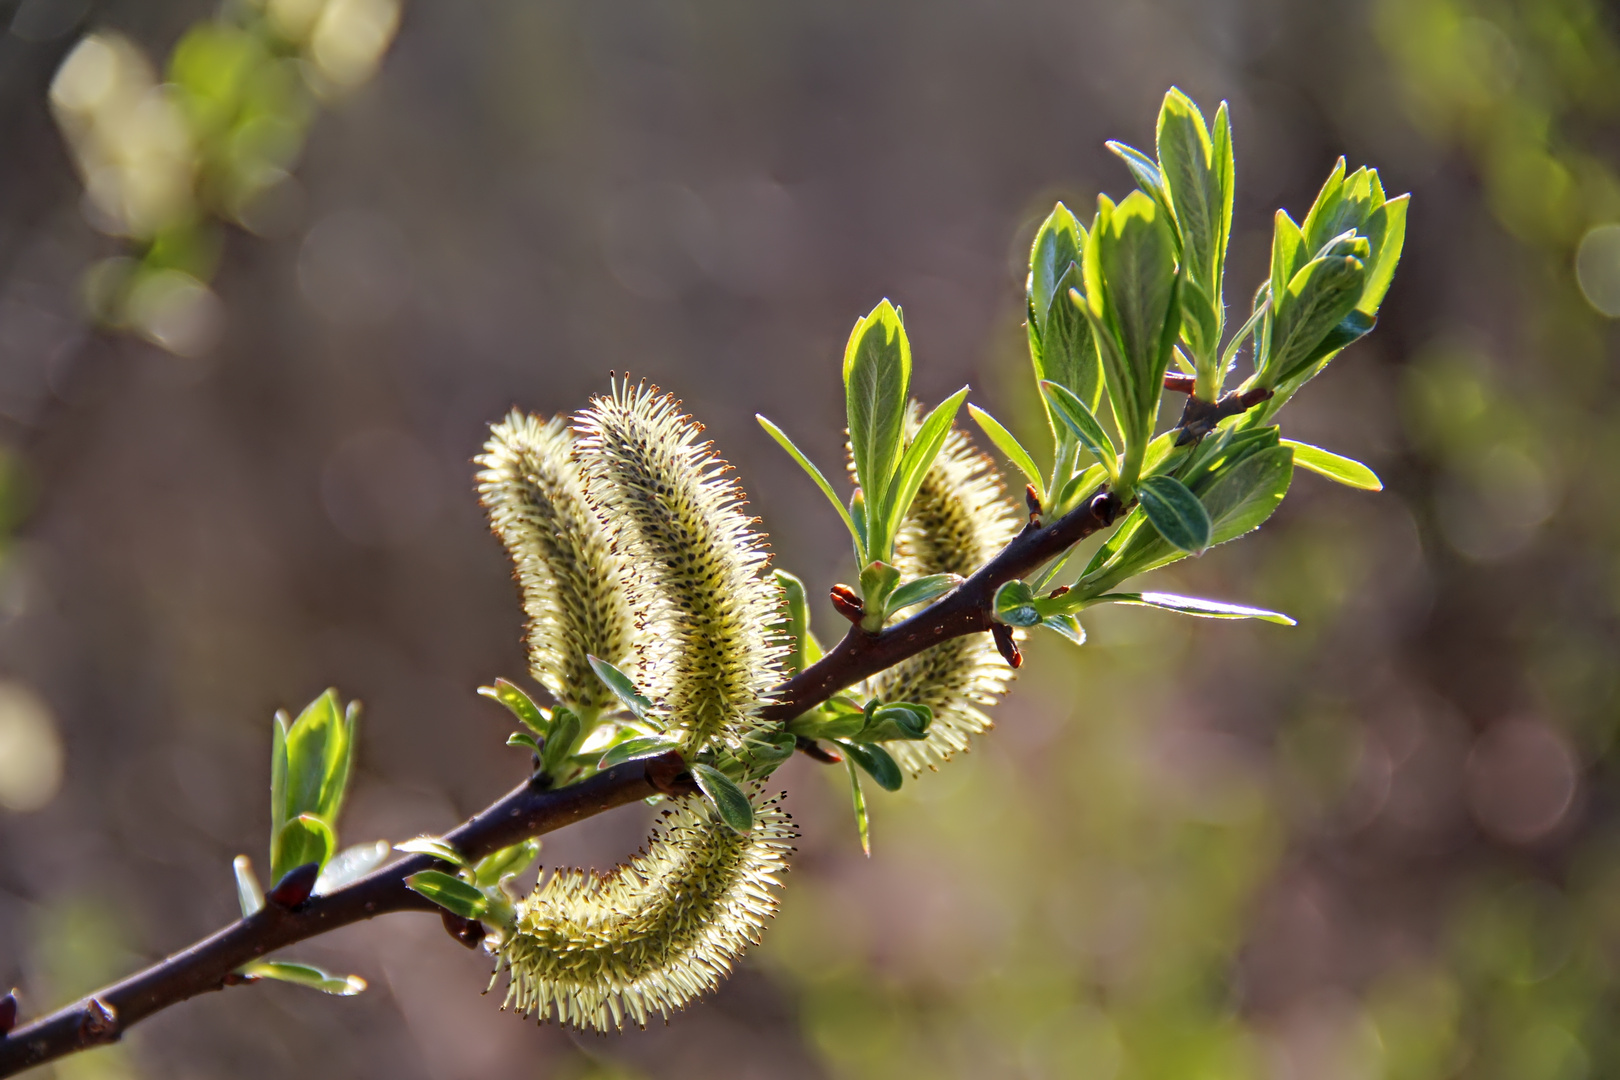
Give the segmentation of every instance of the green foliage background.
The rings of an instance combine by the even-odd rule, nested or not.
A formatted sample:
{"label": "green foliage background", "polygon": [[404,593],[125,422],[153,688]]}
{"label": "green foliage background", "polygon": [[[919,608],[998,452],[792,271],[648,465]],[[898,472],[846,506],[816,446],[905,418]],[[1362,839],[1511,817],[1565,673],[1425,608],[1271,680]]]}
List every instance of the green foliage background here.
{"label": "green foliage background", "polygon": [[[41,810],[0,813],[0,983],[19,983],[32,1010],[101,977],[113,950],[156,957],[232,917],[231,855],[262,847],[268,715],[331,684],[368,703],[346,838],[438,833],[523,774],[502,714],[472,687],[522,670],[514,589],[472,497],[470,457],[507,406],[569,410],[625,367],[681,395],[738,468],[780,561],[815,587],[854,576],[839,523],[751,417],[780,420],[816,461],[837,461],[843,415],[837,364],[850,322],[885,294],[905,306],[918,393],[933,401],[971,380],[975,400],[1026,432],[1041,426],[1020,324],[1028,238],[1057,197],[1078,208],[1132,186],[1104,139],[1146,146],[1164,86],[1231,103],[1237,163],[1233,280],[1260,280],[1276,205],[1299,217],[1339,152],[1414,195],[1404,262],[1377,329],[1290,407],[1291,433],[1369,462],[1387,483],[1375,497],[1308,476],[1257,538],[1161,573],[1155,585],[1288,611],[1299,627],[1196,622],[1138,608],[1097,611],[1084,649],[1037,641],[994,735],[971,755],[894,796],[871,792],[873,858],[859,855],[839,774],[800,760],[780,774],[805,835],[777,925],[723,992],[666,1028],[585,1042],[499,1014],[479,993],[487,969],[426,919],[396,918],[321,941],[309,958],[368,977],[372,991],[340,1002],[280,986],[228,993],[179,1008],[99,1057],[101,1074],[202,1075],[1330,1078],[1574,1080],[1620,1073],[1620,848],[1614,822],[1620,592],[1620,417],[1616,410],[1615,267],[1589,229],[1619,220],[1620,32],[1592,0],[936,5],[411,4],[378,78],[313,122],[290,216],[262,238],[227,232],[213,280],[228,320],[214,349],[187,359],[89,329],[78,296],[83,269],[119,249],[92,231],[45,101],[51,75],[83,26],[115,26],[161,56],[211,3],[0,4],[0,429],[0,510],[22,520],[0,563],[0,674],[46,702],[65,755],[62,788]],[[548,840],[542,861],[605,865],[636,848],[646,823],[631,810]]]}

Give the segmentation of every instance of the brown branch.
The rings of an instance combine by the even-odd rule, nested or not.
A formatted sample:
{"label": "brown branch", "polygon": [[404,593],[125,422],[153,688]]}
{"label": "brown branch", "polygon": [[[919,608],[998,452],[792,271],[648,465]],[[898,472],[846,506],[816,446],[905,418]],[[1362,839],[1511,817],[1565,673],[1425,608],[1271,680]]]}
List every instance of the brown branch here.
{"label": "brown branch", "polygon": [[[438,912],[438,907],[406,887],[405,877],[437,864],[431,856],[416,854],[327,895],[308,896],[308,882],[290,881],[286,890],[271,889],[287,903],[267,902],[264,908],[152,966],[75,1003],[0,1036],[0,1078],[76,1052],[119,1039],[129,1027],[156,1012],[197,995],[247,981],[236,969],[277,949],[377,915],[401,911]],[[908,619],[875,634],[854,626],[834,650],[777,689],[762,715],[782,723],[829,699],[833,694],[945,640],[991,629],[991,603],[999,585],[1023,576],[1114,521],[1122,507],[1112,495],[1104,492],[1082,507],[1043,527],[1035,518],[995,558],[948,595]],[[616,766],[567,787],[551,789],[537,775],[445,837],[462,853],[473,859],[593,815],[656,794],[682,794],[695,790],[679,756],[672,755]]]}

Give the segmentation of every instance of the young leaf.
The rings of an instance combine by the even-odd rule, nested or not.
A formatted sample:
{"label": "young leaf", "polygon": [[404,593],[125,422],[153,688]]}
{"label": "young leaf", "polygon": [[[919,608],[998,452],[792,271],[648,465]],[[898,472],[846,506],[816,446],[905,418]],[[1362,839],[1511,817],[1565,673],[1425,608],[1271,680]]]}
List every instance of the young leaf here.
{"label": "young leaf", "polygon": [[1303,231],[1295,224],[1286,211],[1279,209],[1274,216],[1274,234],[1271,254],[1270,289],[1269,293],[1275,309],[1277,299],[1282,297],[1295,274],[1308,259]]}
{"label": "young leaf", "polygon": [[497,678],[493,686],[479,687],[477,693],[496,701],[508,709],[514,716],[537,736],[543,739],[547,733],[549,726],[544,714],[528,694],[515,684],[503,678]]}
{"label": "young leaf", "polygon": [[[588,662],[598,677],[621,702],[639,719],[645,719],[654,702],[639,693],[633,681],[615,666],[594,656],[587,656]],[[554,710],[553,729],[560,722]]]}
{"label": "young leaf", "polygon": [[644,759],[679,750],[682,745],[680,741],[659,735],[641,735],[626,739],[609,747],[598,762],[598,769],[607,769],[625,762]]}
{"label": "young leaf", "polygon": [[915,703],[904,702],[883,705],[875,709],[866,718],[866,724],[855,737],[859,742],[870,743],[898,740],[914,741],[926,738],[933,721],[933,711],[929,706]]}
{"label": "young leaf", "polygon": [[1111,593],[1098,597],[1095,602],[1117,602],[1161,608],[1197,617],[1223,619],[1257,619],[1289,626],[1296,625],[1296,621],[1286,615],[1268,610],[1204,599],[1161,593]]}
{"label": "young leaf", "polygon": [[1049,381],[1042,381],[1039,388],[1052,411],[1098,461],[1111,478],[1118,471],[1117,452],[1111,440],[1093,413],[1072,393],[1064,387]]}
{"label": "young leaf", "polygon": [[1086,639],[1085,631],[1074,614],[1062,613],[1048,616],[1042,619],[1039,625],[1054,632],[1077,646],[1084,644]]}
{"label": "young leaf", "polygon": [[290,961],[259,960],[251,962],[238,969],[238,973],[249,977],[276,980],[295,984],[337,996],[352,996],[364,991],[367,987],[366,981],[358,975],[335,976],[316,966]]}
{"label": "young leaf", "polygon": [[[905,413],[909,397],[912,359],[909,342],[899,312],[885,299],[866,317],[857,322],[847,344],[843,367],[849,435],[859,484],[872,504],[872,521],[887,518],[887,507],[880,504],[887,494],[904,448]],[[887,554],[873,550],[875,556]]]}
{"label": "young leaf", "polygon": [[442,838],[424,835],[405,842],[393,845],[395,850],[412,854],[427,854],[452,865],[465,869],[470,867],[471,862],[451,844]]}
{"label": "young leaf", "polygon": [[958,575],[946,573],[930,575],[912,580],[896,589],[889,597],[887,607],[891,615],[910,606],[929,602],[949,592],[962,582],[962,578]]}
{"label": "young leaf", "polygon": [[1206,123],[1197,106],[1178,89],[1172,88],[1165,96],[1157,124],[1157,152],[1183,244],[1183,260],[1190,265],[1193,279],[1209,290],[1215,283],[1216,253],[1220,246],[1220,193],[1213,160],[1213,147]]}
{"label": "young leaf", "polygon": [[264,894],[253,870],[251,860],[245,855],[238,855],[233,861],[233,869],[241,913],[244,918],[251,916],[264,907]]}
{"label": "young leaf", "polygon": [[808,646],[810,617],[804,583],[793,574],[780,570],[773,570],[773,577],[783,595],[782,619],[775,624],[775,629],[788,642],[790,650],[783,663],[788,675],[795,675],[809,664],[806,655]]}
{"label": "young leaf", "polygon": [[470,919],[478,919],[489,913],[489,900],[482,891],[458,877],[436,870],[426,870],[408,876],[404,880],[407,887],[454,914]]}
{"label": "young leaf", "polygon": [[881,541],[873,543],[870,554],[878,558],[887,558],[890,544],[945,440],[969,388],[965,386],[929,413],[901,457],[885,501],[887,516]]}
{"label": "young leaf", "polygon": [[1286,379],[1308,360],[1331,331],[1354,310],[1364,288],[1365,273],[1362,261],[1352,256],[1329,256],[1312,260],[1297,272],[1276,304],[1270,356],[1266,363],[1266,373],[1274,382]]}
{"label": "young leaf", "polygon": [[1078,262],[1070,265],[1058,282],[1055,298],[1040,324],[1039,350],[1035,366],[1037,379],[1048,379],[1069,388],[1095,411],[1101,399],[1101,372],[1090,321],[1080,309],[1066,299],[1068,292],[1084,289],[1083,273]]}
{"label": "young leaf", "polygon": [[1158,163],[1127,144],[1113,140],[1105,142],[1106,147],[1122,159],[1141,190],[1147,194],[1168,213],[1172,213],[1171,201]]}
{"label": "young leaf", "polygon": [[1045,494],[1041,473],[1030,454],[1007,429],[986,412],[974,405],[968,404],[969,413],[995,447],[1001,451],[1035,489],[1038,497],[1044,504]]}
{"label": "young leaf", "polygon": [[289,820],[300,814],[312,813],[331,823],[337,819],[345,793],[352,760],[355,709],[340,713],[336,692],[329,689],[308,705],[288,730],[285,740],[287,763],[285,799],[285,819]]}
{"label": "young leaf", "polygon": [[1262,524],[1280,503],[1290,485],[1293,467],[1292,448],[1280,445],[1251,454],[1217,476],[1209,486],[1201,491],[1201,498],[1213,524],[1211,544],[1220,544],[1245,534]]}
{"label": "young leaf", "polygon": [[1341,208],[1345,201],[1344,193],[1346,166],[1345,158],[1341,155],[1318,194],[1302,226],[1308,254],[1313,254],[1329,238],[1343,231],[1344,226],[1339,224]]}
{"label": "young leaf", "polygon": [[862,848],[867,857],[871,855],[868,809],[861,786],[859,774],[853,757],[846,755],[845,760],[851,787],[853,806]]}
{"label": "young leaf", "polygon": [[1281,444],[1292,449],[1294,463],[1344,485],[1366,491],[1381,491],[1383,486],[1376,474],[1364,464],[1305,443],[1284,439]]}
{"label": "young leaf", "polygon": [[756,419],[768,434],[799,464],[831,502],[860,548],[864,551],[864,538],[847,510],[824,475],[796,446],[782,430],[764,416],[756,414]]}
{"label": "young leaf", "polygon": [[508,736],[506,746],[521,746],[526,747],[536,754],[540,753],[542,748],[542,742],[533,735],[527,732],[518,732]]}
{"label": "young leaf", "polygon": [[1178,549],[1193,554],[1200,554],[1211,545],[1212,526],[1210,517],[1199,499],[1178,480],[1169,476],[1160,475],[1143,478],[1138,489],[1138,496],[1143,511],[1162,537]]}
{"label": "young leaf", "polygon": [[753,814],[750,801],[747,796],[731,779],[714,767],[700,763],[695,763],[690,767],[693,776],[703,794],[716,809],[722,821],[738,833],[748,832],[753,826]]}
{"label": "young leaf", "polygon": [[1080,501],[1096,492],[1106,480],[1108,475],[1104,466],[1099,463],[1091,466],[1068,481],[1049,507],[1050,512],[1054,514],[1064,514],[1079,505]]}
{"label": "young leaf", "polygon": [[1063,203],[1059,202],[1037,231],[1030,253],[1030,268],[1027,286],[1027,300],[1039,325],[1044,323],[1046,315],[1060,291],[1059,284],[1071,266],[1079,261],[1085,238],[1085,231],[1073,214]]}
{"label": "young leaf", "polygon": [[360,879],[381,864],[388,856],[391,846],[385,839],[373,842],[353,845],[340,851],[330,859],[319,874],[313,890],[314,894],[327,894]]}
{"label": "young leaf", "polygon": [[1391,283],[1402,252],[1404,241],[1409,195],[1403,195],[1382,204],[1366,221],[1365,230],[1372,247],[1372,252],[1367,263],[1366,283],[1356,309],[1368,315],[1375,314]]}
{"label": "young leaf", "polygon": [[869,620],[873,625],[869,629],[880,629],[885,618],[889,596],[898,585],[901,577],[899,569],[885,562],[873,561],[863,568],[858,579],[866,616],[861,625],[866,626]]}
{"label": "young leaf", "polygon": [[312,814],[301,814],[285,823],[272,845],[271,858],[271,880],[278,883],[286,873],[298,867],[312,864],[323,866],[331,856],[336,845],[332,830],[322,819]]}
{"label": "young leaf", "polygon": [[581,733],[581,720],[576,714],[562,706],[558,706],[553,712],[552,730],[541,749],[541,770],[545,775],[555,778],[560,767],[571,753]]}
{"label": "young leaf", "polygon": [[285,710],[278,710],[274,717],[272,733],[271,804],[271,831],[272,845],[287,820],[287,780],[288,766],[286,742],[290,720]]}
{"label": "young leaf", "polygon": [[865,744],[838,740],[837,745],[884,789],[891,792],[899,790],[903,782],[903,776],[896,762],[881,746],[869,743]]}
{"label": "young leaf", "polygon": [[475,886],[484,887],[497,885],[503,878],[522,873],[532,866],[538,857],[541,849],[541,840],[531,838],[501,849],[478,861],[473,872]]}
{"label": "young leaf", "polygon": [[1234,157],[1228,104],[1223,101],[1217,111],[1212,138],[1212,157],[1216,183],[1218,217],[1216,222],[1219,244],[1216,253],[1216,282],[1220,280],[1230,236],[1235,194],[1234,173]]}
{"label": "young leaf", "polygon": [[1023,581],[1015,580],[1004,583],[997,589],[993,599],[993,616],[996,621],[1012,626],[1029,627],[1039,622],[1040,616],[1035,606],[1035,597],[1031,586]]}

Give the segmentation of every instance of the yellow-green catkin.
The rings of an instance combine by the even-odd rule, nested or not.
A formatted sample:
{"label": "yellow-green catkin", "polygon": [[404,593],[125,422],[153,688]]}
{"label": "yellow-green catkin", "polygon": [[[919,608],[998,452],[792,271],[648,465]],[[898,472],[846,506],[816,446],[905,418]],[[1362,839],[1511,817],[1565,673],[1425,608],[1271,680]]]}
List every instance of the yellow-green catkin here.
{"label": "yellow-green catkin", "polygon": [[737,833],[721,822],[699,795],[679,799],[652,834],[647,850],[607,875],[572,869],[559,870],[519,904],[516,925],[499,946],[496,979],[503,969],[509,975],[505,1006],[574,1026],[606,1032],[631,1023],[644,1027],[650,1017],[665,1017],[715,988],[747,945],[755,943],[778,905],[774,894],[797,832],[777,800],[754,799],[754,825],[748,833]]}
{"label": "yellow-green catkin", "polygon": [[779,662],[786,649],[773,630],[781,601],[777,585],[763,576],[769,560],[763,540],[744,511],[744,495],[708,442],[699,442],[701,426],[679,410],[679,402],[649,385],[616,382],[610,395],[597,397],[577,419],[577,446],[590,497],[602,518],[612,524],[619,551],[626,557],[632,604],[647,613],[644,651],[649,693],[667,713],[689,756],[716,739],[735,749],[758,723],[754,714],[783,675]]}
{"label": "yellow-green catkin", "polygon": [[627,594],[624,560],[614,551],[610,535],[587,501],[583,477],[573,454],[573,436],[562,418],[547,422],[515,410],[492,428],[484,453],[475,460],[484,467],[477,477],[479,494],[490,515],[492,528],[511,555],[528,620],[526,636],[532,674],[560,702],[588,715],[615,705],[615,700],[587,663],[590,654],[622,667],[633,666],[638,629]]}
{"label": "yellow-green catkin", "polygon": [[[941,572],[969,576],[998,553],[1016,533],[1022,519],[1008,498],[993,462],[977,450],[966,435],[955,428],[949,432],[938,457],[922,483],[898,534],[894,560],[905,580]],[[1012,670],[999,655],[988,634],[976,634],[948,640],[873,677],[866,685],[866,694],[886,702],[910,701],[929,706],[935,715],[926,740],[885,743],[899,765],[912,776],[934,768],[968,746],[970,737],[993,726],[982,707],[996,702],[1012,678]]]}

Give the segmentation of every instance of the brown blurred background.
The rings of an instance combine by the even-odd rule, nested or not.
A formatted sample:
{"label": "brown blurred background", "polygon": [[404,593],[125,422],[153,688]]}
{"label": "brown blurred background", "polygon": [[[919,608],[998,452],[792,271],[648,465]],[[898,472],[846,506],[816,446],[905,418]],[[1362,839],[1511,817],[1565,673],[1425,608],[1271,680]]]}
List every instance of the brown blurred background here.
{"label": "brown blurred background", "polygon": [[[1033,401],[1021,329],[1023,260],[1036,223],[1058,197],[1086,214],[1096,192],[1130,188],[1105,138],[1146,146],[1166,86],[1233,108],[1239,189],[1229,302],[1259,281],[1277,205],[1299,217],[1340,152],[1414,198],[1405,259],[1378,327],[1281,415],[1291,434],[1367,461],[1387,483],[1375,496],[1306,475],[1260,535],[1158,576],[1155,585],[1286,609],[1300,627],[1197,622],[1139,609],[1097,612],[1084,649],[1039,642],[993,736],[936,776],[873,799],[873,858],[861,857],[841,776],[800,760],[778,774],[805,834],[775,927],[718,996],[652,1031],[584,1038],[502,1014],[482,991],[489,964],[414,915],[348,929],[293,953],[371,981],[353,1000],[268,985],[194,1000],[141,1025],[123,1045],[58,1066],[62,1077],[579,1077],[1582,1078],[1620,1075],[1620,834],[1616,834],[1620,495],[1615,331],[1601,310],[1620,314],[1619,148],[1620,72],[1612,16],[1588,0],[670,3],[411,0],[378,76],[317,120],[283,213],[259,236],[231,232],[214,282],[222,307],[217,342],[189,357],[90,328],[79,293],[86,268],[121,248],[86,223],[81,187],[46,103],[51,76],[84,30],[117,28],[159,59],[214,6],[202,0],[0,0],[0,423],[10,537],[0,570],[0,974],[37,1014],[233,918],[232,855],[265,856],[269,716],[333,686],[367,704],[346,842],[442,831],[523,777],[505,716],[473,687],[523,670],[515,590],[469,485],[486,424],[511,406],[565,412],[625,369],[677,393],[736,465],[783,565],[822,590],[853,572],[837,520],[751,417],[770,415],[825,465],[837,461],[843,420],[836,365],[850,324],[884,295],[905,306],[925,399],[972,382],[976,401],[1029,432]],[[606,866],[640,844],[647,814],[628,809],[548,839],[543,859]]]}

